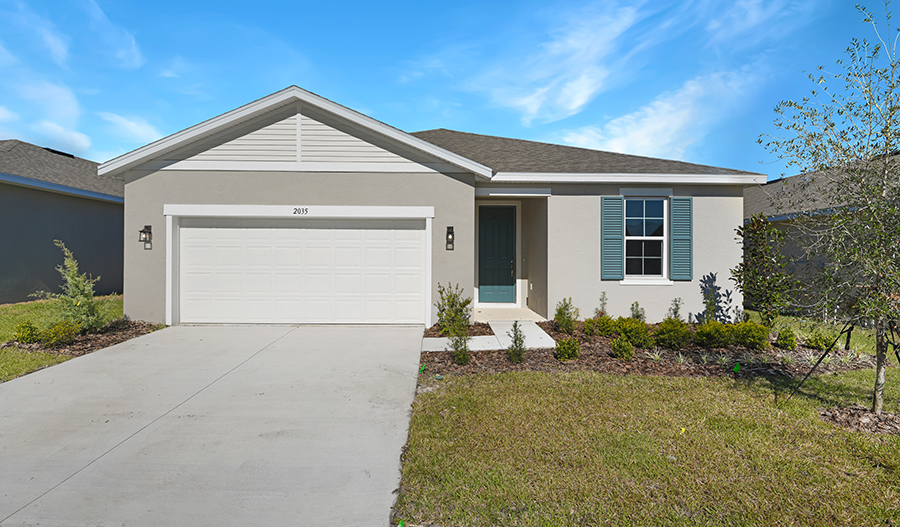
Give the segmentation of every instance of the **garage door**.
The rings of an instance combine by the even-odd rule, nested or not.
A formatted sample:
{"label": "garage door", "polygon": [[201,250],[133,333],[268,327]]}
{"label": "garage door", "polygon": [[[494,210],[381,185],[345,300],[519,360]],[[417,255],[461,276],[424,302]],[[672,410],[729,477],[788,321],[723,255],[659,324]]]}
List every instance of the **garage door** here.
{"label": "garage door", "polygon": [[424,318],[426,281],[425,220],[243,219],[182,218],[179,231],[179,310],[182,323],[422,323]]}

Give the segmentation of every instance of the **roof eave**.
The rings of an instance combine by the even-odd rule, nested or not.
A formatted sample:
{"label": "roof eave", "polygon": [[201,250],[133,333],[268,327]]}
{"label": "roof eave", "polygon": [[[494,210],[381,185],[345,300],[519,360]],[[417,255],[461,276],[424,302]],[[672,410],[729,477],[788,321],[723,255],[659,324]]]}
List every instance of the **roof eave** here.
{"label": "roof eave", "polygon": [[295,86],[291,86],[285,89],[171,135],[101,164],[98,168],[98,174],[105,176],[117,176],[147,161],[181,147],[188,143],[221,131],[236,123],[256,117],[278,107],[295,102],[314,106],[348,120],[357,125],[371,130],[379,134],[426,153],[486,179],[491,179],[492,172],[490,168],[394,128],[374,119]]}
{"label": "roof eave", "polygon": [[704,174],[604,173],[542,173],[520,172],[499,172],[490,179],[494,182],[513,183],[566,183],[663,184],[724,185],[754,185],[766,182],[766,174]]}

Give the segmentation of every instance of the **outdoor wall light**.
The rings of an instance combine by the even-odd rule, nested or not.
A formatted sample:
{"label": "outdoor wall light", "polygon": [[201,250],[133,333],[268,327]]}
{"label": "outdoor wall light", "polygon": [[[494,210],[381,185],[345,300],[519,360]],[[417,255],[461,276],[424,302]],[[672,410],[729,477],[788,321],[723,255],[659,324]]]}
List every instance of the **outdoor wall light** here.
{"label": "outdoor wall light", "polygon": [[144,228],[139,231],[139,241],[144,244],[144,249],[152,249],[152,229],[150,225],[145,225]]}
{"label": "outdoor wall light", "polygon": [[454,250],[454,240],[455,242],[454,227],[452,226],[448,226],[446,234],[446,250]]}

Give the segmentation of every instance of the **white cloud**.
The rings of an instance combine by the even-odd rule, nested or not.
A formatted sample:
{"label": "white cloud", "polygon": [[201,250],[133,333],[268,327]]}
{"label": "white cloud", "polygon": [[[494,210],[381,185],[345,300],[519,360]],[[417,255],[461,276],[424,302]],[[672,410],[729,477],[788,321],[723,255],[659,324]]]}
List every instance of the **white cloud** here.
{"label": "white cloud", "polygon": [[126,118],[117,114],[108,112],[98,112],[98,115],[103,119],[115,125],[118,131],[131,138],[139,142],[146,143],[152,142],[158,139],[162,136],[155,128],[143,119],[136,117]]}
{"label": "white cloud", "polygon": [[5,106],[0,106],[0,122],[5,122],[17,120],[19,116],[15,113],[9,110]]}
{"label": "white cloud", "polygon": [[94,0],[86,0],[86,9],[92,20],[92,28],[99,33],[109,52],[118,59],[122,67],[131,69],[138,68],[143,64],[144,60],[134,37],[129,31],[113,23]]}
{"label": "white cloud", "polygon": [[89,137],[82,133],[64,127],[55,122],[43,120],[32,128],[47,138],[51,145],[67,152],[80,153],[85,151],[90,147],[91,143]]}
{"label": "white cloud", "polygon": [[20,96],[24,99],[36,101],[44,111],[48,118],[56,122],[61,122],[73,127],[81,113],[81,108],[75,94],[66,86],[55,85],[47,82],[41,82],[33,84],[19,86]]}
{"label": "white cloud", "polygon": [[18,62],[18,59],[7,50],[4,47],[0,42],[0,68],[4,67],[9,66]]}
{"label": "white cloud", "polygon": [[734,108],[758,80],[754,66],[735,71],[726,71],[697,77],[687,81],[677,91],[660,94],[655,100],[632,113],[615,118],[601,126],[589,126],[567,132],[562,136],[566,143],[576,146],[646,156],[676,159],[684,159],[686,150],[695,142],[705,136],[713,125],[727,115],[730,108]]}
{"label": "white cloud", "polygon": [[160,76],[166,78],[180,78],[189,68],[187,64],[180,56],[176,56],[169,67],[162,70],[161,69]]}
{"label": "white cloud", "polygon": [[52,59],[59,65],[64,66],[68,55],[68,45],[60,35],[55,34],[48,28],[41,28],[39,31],[45,46],[49,49]]}
{"label": "white cloud", "polygon": [[522,113],[522,120],[525,125],[536,119],[551,121],[561,119],[579,112],[605,88],[610,73],[608,64],[603,63],[618,49],[617,39],[640,19],[636,7],[614,7],[605,2],[598,2],[576,12],[570,13],[561,27],[550,31],[551,39],[539,45],[537,53],[504,61],[478,75],[469,85],[470,90],[488,92],[495,103],[516,109]]}
{"label": "white cloud", "polygon": [[711,17],[706,27],[713,43],[725,42],[741,45],[749,45],[772,39],[780,39],[789,36],[797,28],[810,22],[821,7],[820,2],[813,0],[738,0],[734,2],[727,2],[724,6],[716,5],[715,13],[703,14],[703,18]]}

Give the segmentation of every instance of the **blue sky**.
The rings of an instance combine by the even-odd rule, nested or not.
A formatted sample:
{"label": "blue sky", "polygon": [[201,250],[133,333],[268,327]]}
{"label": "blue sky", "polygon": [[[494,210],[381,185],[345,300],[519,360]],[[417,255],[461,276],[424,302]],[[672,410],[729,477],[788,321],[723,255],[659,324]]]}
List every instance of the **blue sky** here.
{"label": "blue sky", "polygon": [[[294,84],[406,131],[443,128],[579,146],[760,172],[776,178],[785,166],[755,142],[760,133],[772,133],[773,107],[782,99],[804,97],[813,86],[803,72],[835,65],[853,36],[871,38],[873,34],[849,0],[564,1],[347,2],[145,1],[121,0],[20,1],[0,0],[0,139],[14,138],[58,149],[101,162]],[[877,14],[885,9],[871,4]]]}

